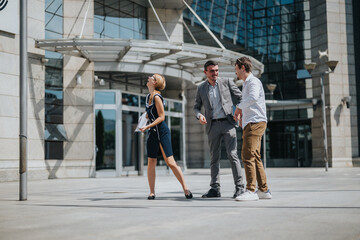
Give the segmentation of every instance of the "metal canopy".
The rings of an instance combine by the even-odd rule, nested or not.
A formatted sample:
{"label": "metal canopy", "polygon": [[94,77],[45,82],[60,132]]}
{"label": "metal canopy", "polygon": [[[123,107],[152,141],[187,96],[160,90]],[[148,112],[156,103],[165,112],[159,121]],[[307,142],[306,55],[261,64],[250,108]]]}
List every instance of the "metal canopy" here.
{"label": "metal canopy", "polygon": [[313,99],[299,99],[295,100],[266,100],[266,105],[268,110],[272,111],[279,110],[285,110],[300,109],[304,109],[313,107],[312,100]]}
{"label": "metal canopy", "polygon": [[[235,79],[235,74],[234,65],[237,58],[247,55],[224,49],[185,43],[173,43],[164,41],[148,40],[122,39],[83,39],[75,38],[73,39],[63,39],[41,40],[36,40],[36,47],[46,50],[57,52],[62,54],[86,58],[86,59],[95,63],[95,71],[117,71],[128,72],[151,73],[157,72],[169,76],[189,81],[193,83],[203,80],[204,75],[203,70],[203,66],[206,61],[210,59],[218,61],[220,70],[219,76]],[[250,58],[253,64],[253,74],[259,76],[264,72],[264,65],[253,57],[246,56]]]}

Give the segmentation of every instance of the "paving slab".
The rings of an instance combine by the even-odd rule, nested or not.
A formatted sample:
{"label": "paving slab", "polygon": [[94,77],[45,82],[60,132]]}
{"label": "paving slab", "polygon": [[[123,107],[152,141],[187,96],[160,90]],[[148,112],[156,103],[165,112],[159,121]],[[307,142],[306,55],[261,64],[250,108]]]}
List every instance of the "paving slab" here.
{"label": "paving slab", "polygon": [[321,168],[268,168],[266,172],[273,199],[250,202],[236,202],[232,198],[234,187],[230,169],[221,169],[221,198],[211,199],[202,199],[201,195],[209,189],[209,169],[190,169],[186,171],[185,178],[194,195],[194,199],[186,200],[179,184],[172,174],[158,176],[156,180],[156,200],[147,200],[148,190],[147,178],[135,176],[114,178],[60,179],[28,181],[28,201],[18,201],[19,182],[0,182],[0,240],[50,239],[54,240],[67,239],[204,239],[289,239],[293,240],[308,239],[324,240],[335,239],[360,239],[360,168],[330,168],[327,173]]}

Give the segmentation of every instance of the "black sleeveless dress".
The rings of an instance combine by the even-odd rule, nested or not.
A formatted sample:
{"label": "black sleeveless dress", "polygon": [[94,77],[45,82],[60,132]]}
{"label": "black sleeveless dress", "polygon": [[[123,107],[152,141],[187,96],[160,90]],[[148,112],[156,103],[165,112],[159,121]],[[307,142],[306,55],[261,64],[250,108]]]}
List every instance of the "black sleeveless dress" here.
{"label": "black sleeveless dress", "polygon": [[[160,152],[160,143],[164,151],[167,158],[173,155],[170,131],[165,121],[162,122],[149,129],[147,140],[147,151],[148,157],[153,158],[157,158],[158,154]],[[158,117],[158,113],[156,107],[154,103],[155,96],[159,96],[163,103],[163,97],[159,94],[155,94],[151,105],[149,105],[149,100],[150,94],[148,94],[146,98],[146,110],[148,118],[151,123],[155,121]]]}

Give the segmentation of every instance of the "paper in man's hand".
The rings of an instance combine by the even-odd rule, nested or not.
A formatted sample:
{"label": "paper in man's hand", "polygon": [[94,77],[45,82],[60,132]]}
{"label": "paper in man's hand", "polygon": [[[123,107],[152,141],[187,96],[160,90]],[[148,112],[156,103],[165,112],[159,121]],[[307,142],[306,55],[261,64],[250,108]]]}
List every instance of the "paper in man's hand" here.
{"label": "paper in man's hand", "polygon": [[145,126],[146,126],[148,120],[146,116],[147,116],[147,114],[145,111],[140,117],[138,121],[138,124],[136,130],[135,128],[135,132],[141,132],[140,129],[141,128]]}

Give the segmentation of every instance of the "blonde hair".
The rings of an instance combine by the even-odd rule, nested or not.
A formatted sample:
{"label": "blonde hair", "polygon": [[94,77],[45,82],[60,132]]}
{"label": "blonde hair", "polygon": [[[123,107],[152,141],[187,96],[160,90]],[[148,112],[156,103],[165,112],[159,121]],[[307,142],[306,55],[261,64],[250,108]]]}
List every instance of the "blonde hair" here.
{"label": "blonde hair", "polygon": [[152,104],[152,101],[155,94],[160,94],[160,90],[161,92],[164,88],[165,90],[166,84],[165,77],[162,75],[156,73],[156,74],[153,75],[155,79],[156,83],[155,84],[155,89],[151,95],[150,96],[149,100],[149,104]]}

